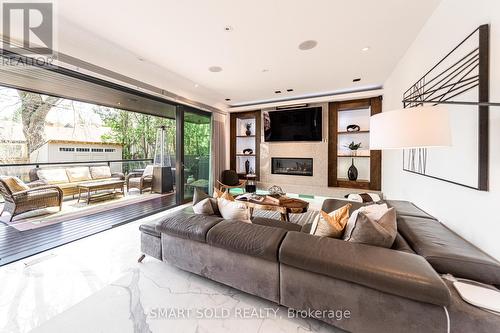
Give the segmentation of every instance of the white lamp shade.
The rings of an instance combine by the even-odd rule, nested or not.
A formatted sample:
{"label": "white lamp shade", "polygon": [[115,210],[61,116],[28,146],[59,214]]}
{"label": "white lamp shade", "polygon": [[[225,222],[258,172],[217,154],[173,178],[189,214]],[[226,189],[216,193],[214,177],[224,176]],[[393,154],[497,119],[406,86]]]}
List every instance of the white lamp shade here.
{"label": "white lamp shade", "polygon": [[451,132],[448,111],[445,107],[439,106],[423,106],[380,113],[375,115],[370,118],[370,149],[374,150],[391,149],[415,148],[436,147],[451,146]]}

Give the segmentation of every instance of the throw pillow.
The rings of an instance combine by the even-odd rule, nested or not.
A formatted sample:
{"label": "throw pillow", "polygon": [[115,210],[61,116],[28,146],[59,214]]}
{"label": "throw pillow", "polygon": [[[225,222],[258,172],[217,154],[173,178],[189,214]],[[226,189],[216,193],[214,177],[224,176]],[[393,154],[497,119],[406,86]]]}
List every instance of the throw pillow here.
{"label": "throw pillow", "polygon": [[365,214],[366,216],[375,221],[379,221],[379,220],[389,209],[386,203],[382,204],[375,204],[367,206],[362,206],[364,207],[359,208],[359,211]]}
{"label": "throw pillow", "polygon": [[4,176],[6,177],[1,177],[5,184],[12,193],[16,193],[21,191],[28,190],[29,188],[22,180],[17,177],[11,176]]}
{"label": "throw pillow", "polygon": [[53,184],[68,183],[69,181],[66,171],[66,169],[60,168],[58,169],[41,169],[37,170],[37,173],[38,179],[48,184]]}
{"label": "throw pillow", "polygon": [[70,182],[78,182],[83,181],[92,180],[90,173],[89,167],[75,167],[71,168],[65,169]]}
{"label": "throw pillow", "polygon": [[209,201],[212,206],[213,211],[212,215],[220,215],[220,214],[217,203],[217,199],[212,197],[198,188],[195,188],[195,190],[193,196],[193,207],[202,201],[206,199],[210,199]]}
{"label": "throw pillow", "polygon": [[230,201],[235,201],[234,197],[228,192],[230,191],[222,191],[214,187],[213,197],[216,198],[223,198]]}
{"label": "throw pillow", "polygon": [[193,205],[193,210],[195,214],[208,215],[214,215],[214,210],[212,206],[211,200],[215,200],[212,198],[206,198]]}
{"label": "throw pillow", "polygon": [[218,198],[217,201],[219,210],[223,218],[228,220],[231,219],[239,220],[244,222],[251,223],[250,217],[250,213],[247,207],[244,203],[233,201],[228,200],[223,198]]}
{"label": "throw pillow", "polygon": [[109,166],[98,166],[94,167],[90,167],[90,171],[92,179],[102,179],[111,178],[112,176]]}
{"label": "throw pillow", "polygon": [[330,213],[327,213],[321,210],[320,212],[314,221],[310,231],[310,234],[318,236],[323,236],[335,238],[341,238],[348,220],[349,218],[349,211],[352,206],[351,204],[346,204],[340,208]]}
{"label": "throw pillow", "polygon": [[372,219],[359,210],[353,212],[349,221],[343,239],[350,242],[361,243],[376,246],[390,248],[393,244],[397,234],[396,212],[394,208],[390,208],[378,221]]}
{"label": "throw pillow", "polygon": [[345,195],[345,198],[349,200],[354,201],[366,203],[371,202],[377,202],[381,201],[381,199],[379,195],[375,193],[358,193],[360,194],[355,193],[357,194],[349,194]]}

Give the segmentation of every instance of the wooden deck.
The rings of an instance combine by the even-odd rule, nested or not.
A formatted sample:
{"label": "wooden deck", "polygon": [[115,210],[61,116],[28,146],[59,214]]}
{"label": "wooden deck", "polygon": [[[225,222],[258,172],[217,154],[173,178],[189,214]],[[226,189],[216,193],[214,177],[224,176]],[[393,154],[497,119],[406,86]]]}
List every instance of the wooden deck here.
{"label": "wooden deck", "polygon": [[167,195],[162,197],[153,199],[114,209],[96,213],[90,213],[86,216],[36,229],[28,230],[20,232],[12,227],[0,224],[0,266],[28,257],[33,255],[77,240],[133,221],[145,216],[151,215],[175,206],[175,195]]}

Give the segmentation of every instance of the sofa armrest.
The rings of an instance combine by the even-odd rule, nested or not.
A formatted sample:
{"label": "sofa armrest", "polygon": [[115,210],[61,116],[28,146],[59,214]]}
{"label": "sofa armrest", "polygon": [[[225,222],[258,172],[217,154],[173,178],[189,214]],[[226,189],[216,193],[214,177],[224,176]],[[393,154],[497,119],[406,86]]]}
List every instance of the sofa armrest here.
{"label": "sofa armrest", "polygon": [[324,237],[320,237],[298,232],[288,232],[279,250],[279,259],[280,263],[338,279],[353,282],[374,289],[388,293],[423,302],[444,306],[450,304],[450,292],[440,277],[423,257],[416,255],[379,247],[347,242],[342,240]]}

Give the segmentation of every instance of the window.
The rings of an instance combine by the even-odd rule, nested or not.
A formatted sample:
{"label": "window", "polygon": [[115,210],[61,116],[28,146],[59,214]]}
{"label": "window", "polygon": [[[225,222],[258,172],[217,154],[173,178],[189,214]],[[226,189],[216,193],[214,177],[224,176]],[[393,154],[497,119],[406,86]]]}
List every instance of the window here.
{"label": "window", "polygon": [[103,149],[101,148],[92,148],[92,152],[103,152]]}
{"label": "window", "polygon": [[59,149],[60,152],[74,152],[75,150],[75,148],[61,147]]}
{"label": "window", "polygon": [[116,149],[107,148],[106,147],[105,152],[115,152]]}
{"label": "window", "polygon": [[90,152],[90,149],[88,148],[76,148],[76,151],[79,152]]}

